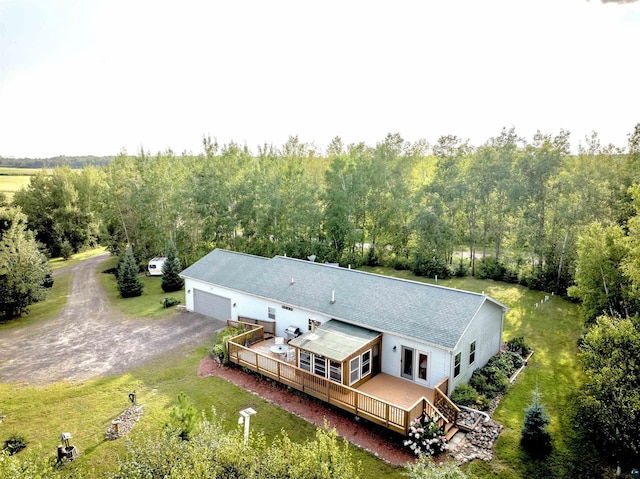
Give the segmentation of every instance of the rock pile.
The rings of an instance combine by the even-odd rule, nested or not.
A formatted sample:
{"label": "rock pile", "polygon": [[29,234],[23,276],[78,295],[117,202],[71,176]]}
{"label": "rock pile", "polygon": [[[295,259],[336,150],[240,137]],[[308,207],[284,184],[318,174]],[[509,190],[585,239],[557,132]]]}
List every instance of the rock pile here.
{"label": "rock pile", "polygon": [[456,423],[460,425],[469,430],[473,430],[479,420],[483,419],[484,417],[478,413],[462,410],[458,413],[458,417]]}
{"label": "rock pile", "polygon": [[129,433],[143,414],[143,406],[139,405],[135,405],[126,409],[109,427],[105,433],[105,440],[114,440]]}
{"label": "rock pile", "polygon": [[485,421],[481,421],[477,424],[475,429],[467,434],[465,438],[461,440],[456,448],[450,453],[459,465],[477,459],[481,459],[484,461],[490,461],[493,456],[493,445],[502,431],[503,426],[493,420]]}
{"label": "rock pile", "polygon": [[459,465],[470,461],[474,459],[481,459],[486,461],[490,461],[493,455],[493,445],[501,433],[503,426],[493,420],[485,421],[481,421],[473,431],[469,432],[466,436],[451,453],[453,457]]}

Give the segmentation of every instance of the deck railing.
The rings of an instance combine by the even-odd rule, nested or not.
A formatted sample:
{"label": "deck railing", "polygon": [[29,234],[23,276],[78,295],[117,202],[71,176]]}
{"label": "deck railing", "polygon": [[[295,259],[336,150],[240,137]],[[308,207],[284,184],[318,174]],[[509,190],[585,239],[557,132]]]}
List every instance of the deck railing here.
{"label": "deck railing", "polygon": [[449,377],[446,377],[434,387],[434,405],[447,419],[450,423],[456,423],[460,410],[450,399],[447,395]]}
{"label": "deck railing", "polygon": [[402,434],[408,434],[411,421],[423,414],[434,415],[438,418],[438,424],[444,428],[451,422],[437,407],[424,397],[419,399],[408,409],[377,398],[352,388],[318,376],[288,363],[251,349],[246,344],[263,332],[261,327],[229,339],[228,343],[229,361],[252,370],[354,414]]}

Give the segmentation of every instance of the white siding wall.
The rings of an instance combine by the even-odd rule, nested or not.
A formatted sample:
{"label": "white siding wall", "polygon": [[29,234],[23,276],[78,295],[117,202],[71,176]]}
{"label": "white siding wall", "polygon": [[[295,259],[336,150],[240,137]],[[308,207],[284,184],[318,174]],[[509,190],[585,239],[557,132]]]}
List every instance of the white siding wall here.
{"label": "white siding wall", "polygon": [[285,329],[292,325],[299,327],[302,333],[308,331],[308,321],[311,317],[323,323],[331,319],[330,317],[310,312],[301,308],[293,307],[293,312],[282,308],[282,303],[272,301],[217,286],[213,286],[203,282],[187,278],[185,278],[185,307],[190,311],[194,311],[193,288],[210,293],[230,298],[232,305],[232,319],[237,320],[241,316],[264,320],[268,320],[268,307],[275,308],[276,318],[276,335],[285,337]]}
{"label": "white siding wall", "polygon": [[[429,355],[429,361],[428,382],[427,387],[432,388],[449,375],[449,367],[450,357],[449,352],[438,348],[434,346],[428,346],[413,340],[406,339],[386,333],[383,335],[382,348],[382,372],[401,378],[401,370],[402,346],[408,347],[414,349],[414,363],[420,351]],[[417,372],[415,364],[414,365],[414,377]],[[395,345],[396,351],[392,350]]]}
{"label": "white siding wall", "polygon": [[[456,350],[451,357],[450,388],[451,393],[457,384],[468,382],[474,370],[485,365],[489,359],[500,351],[502,339],[502,308],[487,300],[483,305],[465,333],[462,337]],[[453,379],[454,358],[458,352],[461,352],[461,362],[460,375]],[[476,340],[476,349],[475,360],[473,364],[469,364],[470,344]]]}

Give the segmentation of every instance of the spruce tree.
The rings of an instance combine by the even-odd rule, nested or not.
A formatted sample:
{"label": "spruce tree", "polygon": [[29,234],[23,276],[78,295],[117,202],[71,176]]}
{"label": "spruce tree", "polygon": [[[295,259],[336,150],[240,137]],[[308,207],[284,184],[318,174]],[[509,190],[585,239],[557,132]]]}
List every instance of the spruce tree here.
{"label": "spruce tree", "polygon": [[540,402],[540,394],[537,389],[532,392],[533,397],[531,403],[525,411],[524,425],[521,432],[522,436],[521,440],[521,444],[524,449],[531,453],[537,454],[546,453],[549,451],[551,444],[551,438],[550,434],[546,429],[550,421],[549,416],[544,412],[544,407]]}
{"label": "spruce tree", "polygon": [[143,285],[138,274],[138,266],[132,251],[129,247],[120,259],[118,268],[117,281],[120,294],[123,298],[139,296],[143,293]]}
{"label": "spruce tree", "polygon": [[169,292],[178,291],[182,289],[185,281],[178,275],[181,271],[181,264],[179,259],[177,256],[177,252],[174,243],[170,241],[168,248],[167,257],[163,265],[162,270],[163,275],[161,287],[164,292]]}

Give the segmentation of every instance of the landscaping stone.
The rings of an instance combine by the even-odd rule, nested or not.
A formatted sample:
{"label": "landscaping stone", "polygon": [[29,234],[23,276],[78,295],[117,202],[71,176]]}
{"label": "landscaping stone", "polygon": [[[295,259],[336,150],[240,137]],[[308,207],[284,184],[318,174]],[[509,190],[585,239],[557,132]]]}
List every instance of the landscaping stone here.
{"label": "landscaping stone", "polygon": [[503,429],[502,425],[492,420],[485,422],[480,422],[473,431],[469,432],[464,439],[460,440],[455,447],[450,448],[450,454],[459,466],[474,459],[480,459],[486,461],[490,461],[493,456],[493,446]]}
{"label": "landscaping stone", "polygon": [[116,424],[112,423],[105,433],[105,440],[114,440],[129,433],[143,414],[143,406],[139,405],[135,405],[126,409],[115,421],[119,421],[117,424],[117,433],[116,430]]}

